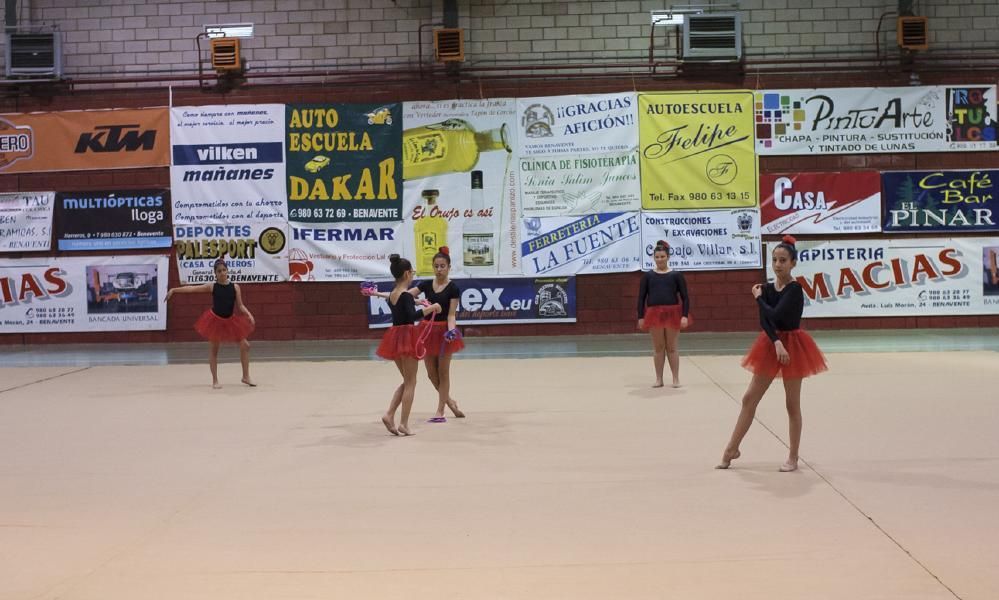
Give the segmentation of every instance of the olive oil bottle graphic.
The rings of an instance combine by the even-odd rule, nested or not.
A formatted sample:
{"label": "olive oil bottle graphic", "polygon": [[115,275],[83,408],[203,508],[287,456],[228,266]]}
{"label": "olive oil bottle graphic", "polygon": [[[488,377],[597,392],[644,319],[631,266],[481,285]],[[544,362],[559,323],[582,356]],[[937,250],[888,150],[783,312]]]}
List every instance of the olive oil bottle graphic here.
{"label": "olive oil bottle graphic", "polygon": [[423,202],[423,215],[414,221],[415,259],[415,268],[418,276],[424,276],[433,275],[433,256],[438,252],[440,247],[447,245],[447,235],[448,223],[446,219],[438,215],[434,216],[439,195],[439,191],[435,189],[423,190],[421,194]]}
{"label": "olive oil bottle graphic", "polygon": [[402,146],[403,179],[410,180],[444,174],[470,171],[477,163],[482,152],[504,150],[508,153],[512,152],[506,123],[498,128],[479,133],[465,120],[453,118],[444,121],[407,130],[403,132]]}

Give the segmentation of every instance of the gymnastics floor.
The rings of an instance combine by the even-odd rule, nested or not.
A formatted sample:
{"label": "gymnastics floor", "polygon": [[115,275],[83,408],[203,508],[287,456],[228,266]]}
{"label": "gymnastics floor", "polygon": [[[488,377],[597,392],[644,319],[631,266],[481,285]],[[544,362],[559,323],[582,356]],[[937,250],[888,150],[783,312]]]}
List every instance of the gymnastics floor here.
{"label": "gymnastics floor", "polygon": [[240,385],[235,347],[224,348],[223,390],[211,390],[204,344],[0,347],[0,600],[459,599],[996,600],[999,588],[999,330],[815,333],[832,370],[804,382],[802,468],[793,474],[776,471],[786,456],[787,422],[779,380],[768,392],[731,471],[713,470],[731,431],[748,378],[738,359],[752,335],[682,335],[682,388],[653,389],[649,344],[644,336],[529,339],[467,339],[470,350],[453,364],[453,393],[468,418],[428,425],[437,400],[421,368],[410,438],[391,437],[378,421],[399,378],[393,365],[371,360],[374,342],[265,343],[254,346],[256,389]]}

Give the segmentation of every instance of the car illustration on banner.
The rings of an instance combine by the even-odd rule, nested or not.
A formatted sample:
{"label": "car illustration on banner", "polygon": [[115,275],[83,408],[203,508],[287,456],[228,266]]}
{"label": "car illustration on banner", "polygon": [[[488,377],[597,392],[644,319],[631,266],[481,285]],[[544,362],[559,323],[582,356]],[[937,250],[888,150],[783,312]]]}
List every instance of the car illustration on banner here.
{"label": "car illustration on banner", "polygon": [[317,155],[307,162],[304,167],[305,170],[310,173],[316,173],[330,164],[330,158],[322,155]]}

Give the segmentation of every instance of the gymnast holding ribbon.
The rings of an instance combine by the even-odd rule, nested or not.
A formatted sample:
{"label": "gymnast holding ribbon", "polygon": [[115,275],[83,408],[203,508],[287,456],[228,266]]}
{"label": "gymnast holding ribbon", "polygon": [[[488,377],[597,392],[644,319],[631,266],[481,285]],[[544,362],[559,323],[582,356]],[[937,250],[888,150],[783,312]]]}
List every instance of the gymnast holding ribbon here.
{"label": "gymnast holding ribbon", "polygon": [[448,246],[441,246],[432,263],[435,275],[434,279],[421,281],[416,289],[423,294],[428,302],[440,304],[442,311],[432,316],[431,331],[427,340],[427,354],[424,360],[428,376],[438,393],[439,397],[437,411],[428,422],[435,423],[446,423],[445,407],[451,410],[456,418],[464,418],[464,414],[450,395],[450,368],[453,354],[461,351],[464,347],[462,336],[456,325],[456,315],[460,298],[460,290],[450,278],[451,261]]}
{"label": "gymnast holding ribbon", "polygon": [[[433,259],[434,279],[421,282],[407,291],[414,296],[423,295],[425,299],[420,302],[431,305],[435,304],[443,308],[421,325],[417,343],[417,358],[424,360],[428,376],[438,393],[438,405],[436,413],[428,422],[435,423],[446,423],[445,407],[451,410],[456,418],[464,418],[464,414],[450,395],[450,370],[452,355],[464,348],[461,332],[456,325],[456,315],[460,298],[460,290],[449,277],[451,265],[449,249],[443,245]],[[367,296],[390,297],[385,292],[378,292],[374,282],[363,282],[361,292]]]}
{"label": "gymnast holding ribbon", "polygon": [[[441,312],[441,305],[427,303],[421,308],[417,309],[414,295],[409,291],[415,272],[410,261],[394,253],[390,257],[390,271],[395,280],[395,286],[391,293],[385,295],[391,311],[393,324],[385,334],[376,351],[379,357],[394,361],[404,380],[395,391],[382,421],[387,430],[394,435],[412,435],[409,428],[409,418],[413,402],[419,361],[426,353],[425,344],[432,325],[421,325],[419,330],[415,324],[420,317]],[[382,296],[380,292],[373,292],[371,285],[366,282],[361,287],[362,294]],[[402,412],[399,427],[395,426],[395,413],[401,404]]]}

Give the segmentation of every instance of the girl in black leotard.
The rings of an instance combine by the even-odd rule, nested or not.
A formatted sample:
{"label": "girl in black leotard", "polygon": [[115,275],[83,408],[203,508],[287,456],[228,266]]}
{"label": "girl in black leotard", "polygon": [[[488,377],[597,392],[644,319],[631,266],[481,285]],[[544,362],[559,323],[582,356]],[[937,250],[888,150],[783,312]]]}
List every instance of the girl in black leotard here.
{"label": "girl in black leotard", "polygon": [[679,387],[679,361],[678,340],[680,330],[688,327],[691,320],[689,314],[690,302],[684,277],[681,273],[671,270],[668,265],[670,250],[668,243],[660,239],[654,250],[653,257],[656,265],[653,270],[645,273],[641,280],[638,298],[638,328],[649,330],[654,345],[654,364],[656,381],[653,387],[662,387],[664,366],[667,359],[671,370],[673,387]]}
{"label": "girl in black leotard", "polygon": [[775,377],[783,377],[789,420],[789,457],[778,470],[785,472],[797,470],[802,423],[800,400],[802,379],[826,370],[827,366],[823,354],[809,334],[799,327],[804,305],[804,293],[802,287],[790,274],[797,260],[796,240],[787,234],[773,251],[771,260],[776,282],[754,285],[751,290],[759,309],[762,331],[742,361],[743,366],[753,372],[753,378],[742,400],[742,408],[729,443],[717,468],[725,469],[741,455],[739,447],[754,419],[756,408]]}
{"label": "girl in black leotard", "polygon": [[[395,391],[382,421],[388,431],[394,435],[411,435],[409,428],[409,417],[413,401],[418,367],[417,351],[416,346],[419,334],[414,324],[420,317],[441,312],[440,304],[432,304],[421,309],[416,309],[414,296],[408,292],[415,273],[409,260],[402,258],[397,254],[391,254],[390,259],[390,270],[395,280],[395,287],[389,295],[388,301],[394,323],[385,334],[376,352],[378,356],[394,361],[403,378],[403,382]],[[394,425],[395,413],[401,404],[402,408],[401,420],[398,428]]]}
{"label": "girl in black leotard", "polygon": [[[433,259],[434,279],[423,281],[408,290],[415,298],[422,293],[428,302],[439,304],[442,308],[441,312],[435,314],[430,324],[432,328],[425,342],[426,353],[424,361],[429,379],[439,394],[437,413],[427,422],[436,423],[446,423],[445,407],[449,408],[458,419],[465,417],[454,399],[450,397],[450,367],[452,355],[460,351],[465,347],[461,336],[456,327],[456,314],[460,299],[460,291],[456,284],[449,279],[451,263],[448,247],[442,246]],[[371,290],[368,294],[388,299],[389,294]]]}
{"label": "girl in black leotard", "polygon": [[242,369],[242,383],[255,388],[249,374],[249,351],[250,345],[247,339],[255,327],[255,319],[243,303],[239,285],[229,281],[227,265],[222,257],[214,263],[215,282],[200,285],[184,286],[168,290],[165,302],[175,293],[211,292],[213,299],[212,308],[206,310],[194,325],[195,330],[204,338],[210,342],[210,356],[209,361],[213,382],[213,388],[221,388],[218,378],[217,369],[219,347],[222,342],[231,342],[240,344],[240,357]]}
{"label": "girl in black leotard", "polygon": [[464,418],[464,414],[450,395],[450,367],[453,354],[462,350],[464,345],[456,326],[456,313],[459,305],[460,291],[455,283],[449,279],[451,261],[448,247],[439,247],[439,251],[433,258],[434,279],[423,281],[409,292],[422,293],[428,302],[438,304],[442,307],[442,311],[434,315],[431,331],[426,341],[427,352],[424,361],[429,379],[439,394],[438,406],[434,417],[428,421],[436,424],[446,422],[445,413],[445,406],[449,408],[457,418]]}

